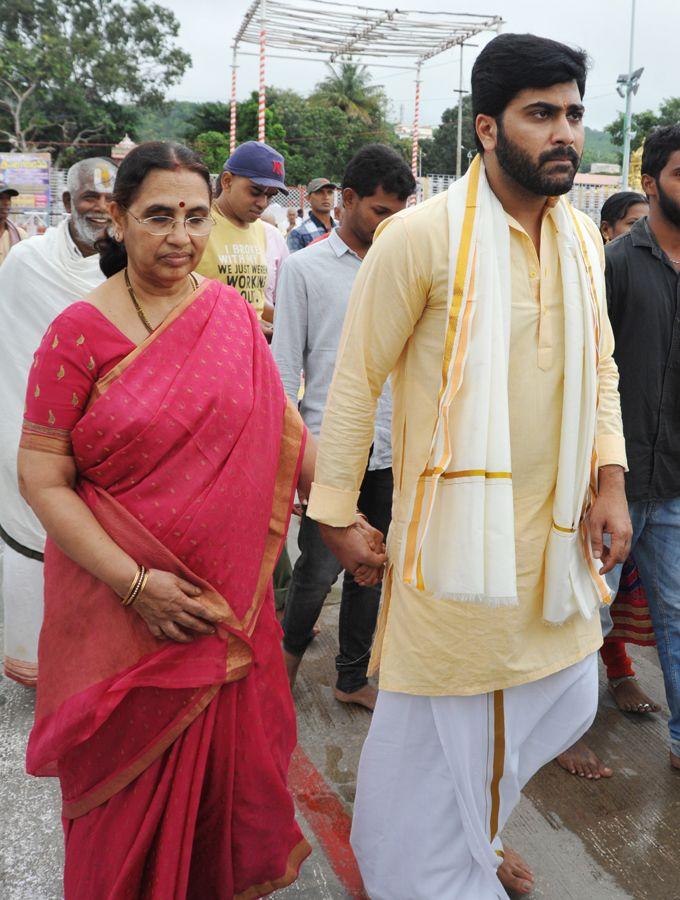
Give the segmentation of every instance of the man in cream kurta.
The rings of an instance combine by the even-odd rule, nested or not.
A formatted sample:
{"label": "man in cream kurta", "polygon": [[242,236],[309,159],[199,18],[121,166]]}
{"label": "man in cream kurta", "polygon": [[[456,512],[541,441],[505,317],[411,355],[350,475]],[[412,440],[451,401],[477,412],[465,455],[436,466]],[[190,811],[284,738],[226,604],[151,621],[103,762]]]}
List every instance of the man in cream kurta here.
{"label": "man in cream kurta", "polygon": [[[372,661],[380,670],[380,696],[361,762],[352,841],[371,900],[479,900],[508,896],[494,872],[504,851],[498,835],[528,778],[588,726],[594,715],[597,691],[595,653],[602,641],[598,615],[573,615],[557,627],[544,622],[545,543],[553,525],[553,504],[559,464],[565,370],[565,320],[555,198],[541,201],[532,236],[508,210],[514,203],[508,171],[481,131],[489,180],[504,206],[510,245],[510,349],[507,375],[515,539],[517,605],[494,606],[444,599],[404,582],[398,564],[408,527],[414,488],[426,465],[437,420],[449,306],[449,231],[446,193],[386,221],[356,280],[321,435],[315,481],[307,514],[327,526],[327,535],[351,523],[371,438],[376,397],[391,372],[394,401],[393,444],[395,491],[383,601]],[[626,467],[611,329],[605,311],[601,311],[597,389],[596,453],[599,467]],[[575,140],[559,114],[547,144],[562,150]],[[531,888],[531,873],[520,863],[503,883],[524,893]],[[600,249],[597,264],[604,265],[597,227],[584,215],[576,213],[577,225]],[[541,102],[561,106],[554,94],[580,94],[575,88],[549,82]],[[451,522],[452,539],[466,523]],[[511,109],[503,110],[509,134]]]}

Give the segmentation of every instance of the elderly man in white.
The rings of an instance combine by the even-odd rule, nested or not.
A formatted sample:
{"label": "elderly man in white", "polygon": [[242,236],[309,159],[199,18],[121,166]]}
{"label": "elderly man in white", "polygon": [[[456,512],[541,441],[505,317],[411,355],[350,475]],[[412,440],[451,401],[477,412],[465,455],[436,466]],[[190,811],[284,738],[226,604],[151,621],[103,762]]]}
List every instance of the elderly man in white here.
{"label": "elderly man in white", "polygon": [[4,671],[7,676],[28,685],[35,685],[37,677],[37,647],[43,612],[43,552],[46,533],[19,493],[16,471],[16,462],[26,382],[33,355],[49,323],[67,306],[91,291],[103,280],[95,243],[110,223],[108,208],[117,168],[109,159],[95,158],[78,162],[69,169],[63,203],[70,216],[57,226],[16,245],[0,270],[0,331],[3,343],[0,359],[0,470],[0,538],[4,541],[2,587],[5,615]]}

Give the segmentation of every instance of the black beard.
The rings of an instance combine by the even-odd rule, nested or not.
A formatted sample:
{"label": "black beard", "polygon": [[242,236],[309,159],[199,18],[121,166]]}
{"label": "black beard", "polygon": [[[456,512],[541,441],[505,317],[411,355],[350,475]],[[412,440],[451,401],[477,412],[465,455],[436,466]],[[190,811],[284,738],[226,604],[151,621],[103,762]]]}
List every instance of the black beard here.
{"label": "black beard", "polygon": [[666,219],[675,227],[680,228],[680,204],[673,200],[662,188],[658,179],[656,179],[656,183],[658,191],[658,200],[661,211]]}
{"label": "black beard", "polygon": [[[499,164],[508,176],[529,192],[541,196],[556,196],[564,194],[571,190],[580,162],[580,157],[572,147],[565,147],[543,152],[536,163],[523,148],[508,139],[499,121],[496,150],[496,154]],[[553,160],[564,160],[572,165],[573,172],[565,174],[546,174],[542,168],[543,164]]]}

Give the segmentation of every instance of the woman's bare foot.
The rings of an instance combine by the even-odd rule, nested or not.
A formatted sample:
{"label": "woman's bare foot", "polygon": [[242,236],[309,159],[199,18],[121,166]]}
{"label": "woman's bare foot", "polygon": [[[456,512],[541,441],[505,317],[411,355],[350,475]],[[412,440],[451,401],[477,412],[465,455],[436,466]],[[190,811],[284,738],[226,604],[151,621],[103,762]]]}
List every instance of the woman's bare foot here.
{"label": "woman's bare foot", "polygon": [[596,755],[583,740],[579,740],[556,758],[557,763],[569,773],[590,779],[597,780],[602,777],[611,777],[613,773],[612,769],[603,764]]}
{"label": "woman's bare foot", "polygon": [[377,699],[377,689],[370,684],[366,684],[361,688],[356,691],[349,693],[343,692],[336,688],[334,692],[336,699],[341,702],[360,705],[372,711],[374,710]]}
{"label": "woman's bare foot", "polygon": [[671,767],[677,770],[680,770],[680,756],[677,755],[670,751],[670,761]]}
{"label": "woman's bare foot", "polygon": [[506,890],[526,894],[532,891],[534,884],[534,876],[532,871],[515,850],[504,848],[503,860],[497,871],[497,876]]}
{"label": "woman's bare foot", "polygon": [[662,708],[644,692],[635,678],[627,678],[623,680],[617,679],[610,680],[608,687],[619,709],[625,712],[641,714],[657,712]]}

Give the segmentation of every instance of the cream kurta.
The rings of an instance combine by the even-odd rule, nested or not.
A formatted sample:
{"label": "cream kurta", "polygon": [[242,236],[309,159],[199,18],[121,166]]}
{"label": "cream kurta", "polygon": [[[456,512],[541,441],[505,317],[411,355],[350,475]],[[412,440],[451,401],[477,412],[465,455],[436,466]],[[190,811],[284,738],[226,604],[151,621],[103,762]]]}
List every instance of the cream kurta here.
{"label": "cream kurta", "polygon": [[[548,626],[542,620],[544,552],[552,521],[553,497],[556,483],[562,409],[564,350],[564,327],[561,278],[554,219],[547,207],[542,229],[540,261],[528,234],[511,218],[512,305],[509,398],[519,606],[502,608],[438,599],[403,584],[394,571],[388,578],[373,659],[380,662],[380,687],[386,690],[429,695],[483,693],[533,681],[573,664],[598,648],[602,640],[598,616],[586,621],[579,614],[560,626]],[[320,439],[315,482],[307,513],[313,518],[336,526],[351,523],[372,437],[375,402],[387,375],[392,371],[395,496],[388,548],[391,561],[397,560],[408,517],[408,504],[417,479],[426,463],[436,421],[447,310],[448,268],[448,226],[445,192],[426,203],[392,217],[379,232],[380,237],[365,259],[355,283]],[[599,372],[598,452],[600,465],[626,465],[611,329],[605,313]],[[594,223],[579,213],[580,222],[600,241]]]}

